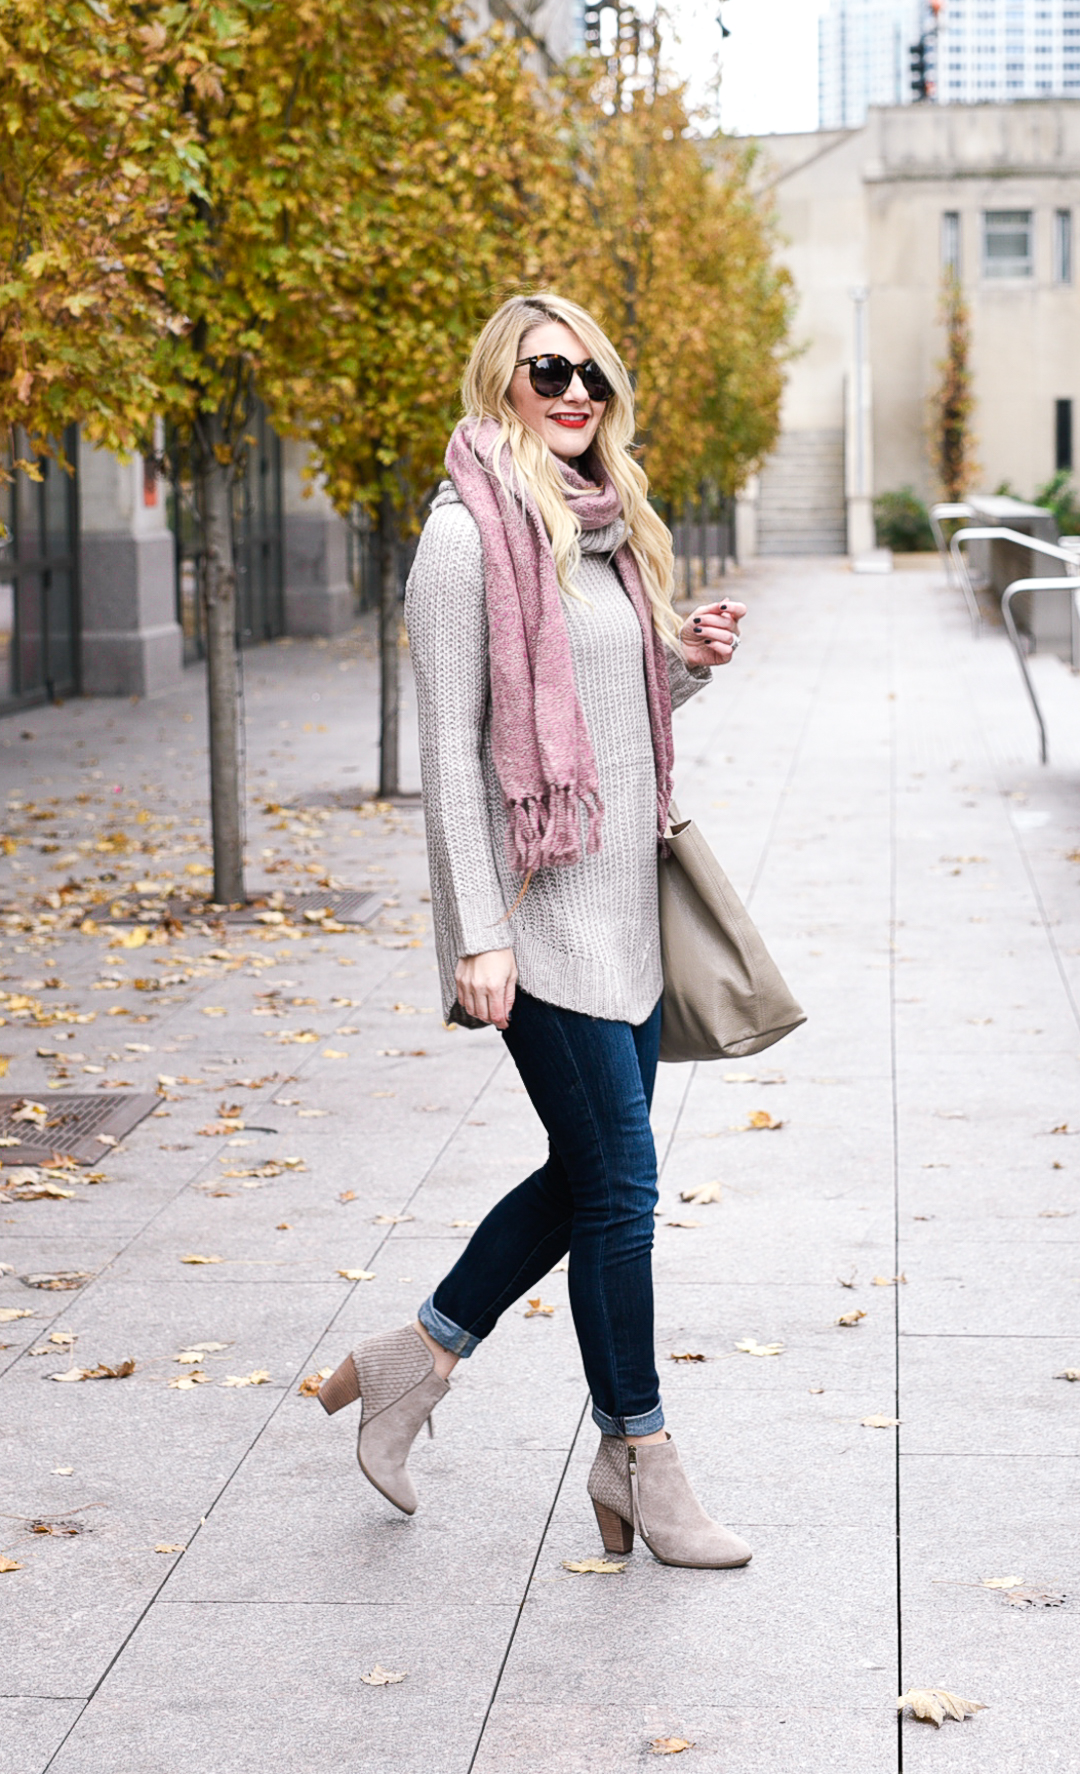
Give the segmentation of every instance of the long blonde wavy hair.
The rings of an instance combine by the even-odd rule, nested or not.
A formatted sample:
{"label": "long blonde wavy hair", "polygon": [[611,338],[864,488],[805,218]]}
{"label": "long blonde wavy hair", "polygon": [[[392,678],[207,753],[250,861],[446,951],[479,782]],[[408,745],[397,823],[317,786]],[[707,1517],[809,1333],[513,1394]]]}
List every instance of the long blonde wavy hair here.
{"label": "long blonde wavy hair", "polygon": [[530,330],[549,322],[561,322],[576,333],[615,391],[606,406],[589,452],[607,473],[619,493],[631,551],[637,563],[657,633],[666,643],[677,647],[679,626],[673,607],[674,565],[671,533],[648,502],[648,478],[630,453],[635,433],[634,397],[629,374],[603,329],[586,310],[550,291],[508,298],[485,325],[472,350],[461,388],[466,416],[493,419],[501,426],[490,462],[498,476],[503,442],[507,443],[518,491],[528,490],[536,502],[551,542],[560,586],[567,595],[578,595],[573,584],[580,565],[580,523],[567,502],[556,458],[510,404],[509,389],[524,338]]}

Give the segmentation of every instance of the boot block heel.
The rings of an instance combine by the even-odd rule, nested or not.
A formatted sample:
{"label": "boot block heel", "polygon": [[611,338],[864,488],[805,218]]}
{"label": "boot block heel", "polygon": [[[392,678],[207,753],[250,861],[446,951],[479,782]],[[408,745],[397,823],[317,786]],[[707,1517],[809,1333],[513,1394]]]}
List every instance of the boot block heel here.
{"label": "boot block heel", "polygon": [[624,1554],[632,1551],[634,1540],[634,1528],[615,1512],[593,1499],[593,1505],[604,1548],[607,1552]]}
{"label": "boot block heel", "polygon": [[351,1353],[323,1383],[317,1395],[325,1411],[331,1415],[360,1398],[359,1381],[353,1357]]}

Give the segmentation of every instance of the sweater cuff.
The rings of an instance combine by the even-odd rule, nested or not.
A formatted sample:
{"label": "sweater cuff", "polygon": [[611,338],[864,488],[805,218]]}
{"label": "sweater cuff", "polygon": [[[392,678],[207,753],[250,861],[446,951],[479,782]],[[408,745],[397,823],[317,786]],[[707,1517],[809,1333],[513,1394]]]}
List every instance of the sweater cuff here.
{"label": "sweater cuff", "polygon": [[512,947],[513,935],[501,894],[493,891],[489,893],[476,893],[458,899],[456,904],[457,922],[457,958]]}

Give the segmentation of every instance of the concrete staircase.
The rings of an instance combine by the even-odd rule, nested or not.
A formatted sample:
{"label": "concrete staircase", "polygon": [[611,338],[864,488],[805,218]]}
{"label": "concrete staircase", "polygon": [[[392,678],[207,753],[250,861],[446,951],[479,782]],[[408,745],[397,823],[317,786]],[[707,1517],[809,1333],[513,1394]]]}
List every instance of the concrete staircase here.
{"label": "concrete staircase", "polygon": [[775,451],[768,459],[761,473],[758,512],[758,552],[762,555],[836,555],[846,553],[846,516],[844,474],[844,434],[840,428],[784,432]]}

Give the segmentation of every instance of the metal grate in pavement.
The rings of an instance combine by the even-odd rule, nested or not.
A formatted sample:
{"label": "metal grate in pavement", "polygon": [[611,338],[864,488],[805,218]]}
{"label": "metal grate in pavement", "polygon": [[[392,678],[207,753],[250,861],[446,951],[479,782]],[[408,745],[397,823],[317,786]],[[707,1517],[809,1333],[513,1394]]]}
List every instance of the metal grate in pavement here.
{"label": "metal grate in pavement", "polygon": [[257,897],[241,908],[225,913],[222,918],[224,923],[243,924],[254,922],[260,912],[270,909],[280,911],[291,917],[301,917],[308,911],[326,913],[341,923],[360,925],[370,922],[381,907],[382,893],[360,890],[329,890],[319,889],[296,893],[286,893]]}
{"label": "metal grate in pavement", "polygon": [[3,1164],[46,1162],[56,1151],[86,1162],[103,1159],[107,1148],[97,1137],[106,1134],[119,1141],[161,1103],[158,1095],[110,1092],[92,1095],[49,1095],[44,1105],[49,1115],[44,1125],[13,1118],[26,1102],[41,1100],[24,1095],[0,1095],[0,1137],[18,1139],[19,1145],[0,1147]]}

